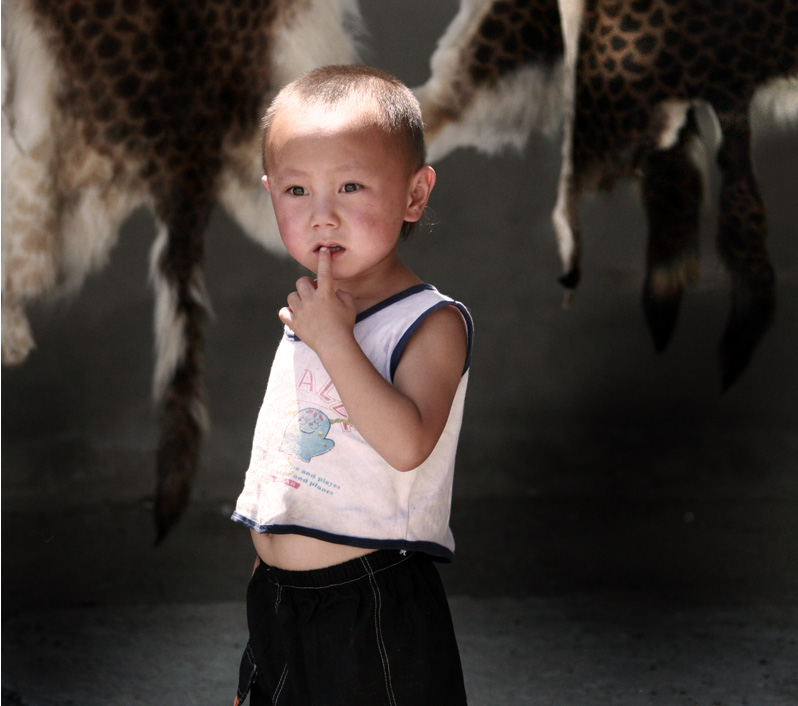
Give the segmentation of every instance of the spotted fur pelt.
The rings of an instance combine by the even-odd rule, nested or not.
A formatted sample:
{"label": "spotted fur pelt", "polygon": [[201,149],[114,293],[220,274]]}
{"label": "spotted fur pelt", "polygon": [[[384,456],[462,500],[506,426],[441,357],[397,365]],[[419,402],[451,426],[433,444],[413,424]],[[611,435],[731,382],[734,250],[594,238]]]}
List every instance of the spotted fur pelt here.
{"label": "spotted fur pelt", "polygon": [[161,432],[157,455],[156,525],[159,542],[177,519],[188,500],[207,417],[204,389],[202,324],[208,306],[203,279],[203,237],[214,202],[220,202],[250,236],[277,252],[279,241],[270,202],[260,182],[259,120],[275,90],[301,73],[323,64],[353,62],[360,19],[355,0],[2,0],[3,95],[2,102],[2,352],[4,364],[22,364],[35,344],[24,306],[29,302],[78,289],[89,272],[103,265],[125,219],[133,210],[144,206],[153,212],[159,229],[151,252],[151,277],[156,291],[154,396],[161,410]]}
{"label": "spotted fur pelt", "polygon": [[728,387],[747,365],[756,346],[772,320],[775,308],[775,277],[766,249],[766,215],[750,161],[750,117],[753,105],[768,106],[782,119],[798,120],[798,0],[494,0],[461,0],[461,9],[441,39],[431,62],[431,78],[417,90],[428,127],[431,157],[439,159],[454,148],[468,144],[491,154],[504,145],[523,146],[531,127],[551,127],[552,117],[562,120],[562,162],[558,198],[553,217],[563,269],[562,281],[569,302],[580,277],[580,232],[577,203],[583,191],[611,190],[619,178],[638,178],[649,227],[647,269],[643,290],[644,313],[658,351],[665,348],[674,330],[683,290],[697,278],[699,216],[706,175],[705,148],[695,110],[708,105],[723,136],[717,154],[721,177],[717,247],[732,281],[731,313],[720,346],[723,387]]}

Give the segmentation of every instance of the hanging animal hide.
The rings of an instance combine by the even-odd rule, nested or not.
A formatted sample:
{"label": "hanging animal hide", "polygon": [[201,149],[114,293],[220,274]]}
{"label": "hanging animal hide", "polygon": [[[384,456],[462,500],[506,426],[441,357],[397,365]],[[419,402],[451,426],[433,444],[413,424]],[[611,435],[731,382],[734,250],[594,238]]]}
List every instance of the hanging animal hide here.
{"label": "hanging animal hide", "polygon": [[580,278],[580,232],[577,203],[583,191],[610,190],[621,177],[639,178],[649,229],[646,279],[643,288],[643,310],[657,350],[665,349],[675,327],[683,290],[697,278],[699,216],[706,170],[704,145],[694,110],[699,103],[711,107],[723,136],[717,155],[721,178],[717,248],[732,281],[731,313],[720,346],[723,388],[728,388],[746,367],[754,349],[771,322],[775,308],[775,276],[765,247],[767,218],[750,160],[750,112],[755,100],[777,107],[781,118],[798,119],[798,2],[794,0],[560,0],[462,0],[460,10],[441,39],[431,62],[431,78],[416,90],[427,122],[430,155],[437,160],[456,147],[469,145],[493,154],[504,145],[522,146],[531,128],[550,126],[552,116],[562,117],[563,147],[558,199],[553,216],[563,270],[562,281],[569,302]]}
{"label": "hanging animal hide", "polygon": [[360,21],[356,0],[21,0],[4,0],[2,7],[3,87],[2,110],[2,352],[4,365],[20,365],[35,345],[24,307],[30,302],[78,289],[88,273],[104,264],[125,218],[140,206],[152,210],[159,228],[151,253],[151,276],[156,291],[154,396],[160,406],[161,430],[157,456],[156,522],[158,542],[166,535],[188,501],[207,418],[204,388],[202,326],[207,304],[202,272],[203,237],[214,202],[220,202],[248,234],[269,248],[282,252],[269,199],[261,184],[260,119],[274,91],[303,72],[324,64],[354,62],[354,40]]}

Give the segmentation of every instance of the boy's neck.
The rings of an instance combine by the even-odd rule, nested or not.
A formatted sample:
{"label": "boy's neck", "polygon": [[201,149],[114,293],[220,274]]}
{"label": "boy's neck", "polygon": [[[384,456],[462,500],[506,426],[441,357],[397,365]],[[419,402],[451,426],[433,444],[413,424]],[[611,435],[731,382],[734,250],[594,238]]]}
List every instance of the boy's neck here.
{"label": "boy's neck", "polygon": [[336,289],[347,291],[354,297],[358,314],[394,295],[423,282],[420,278],[407,267],[398,257],[395,263],[388,272],[383,272],[377,277],[373,276],[362,280],[355,278],[348,280],[335,280]]}

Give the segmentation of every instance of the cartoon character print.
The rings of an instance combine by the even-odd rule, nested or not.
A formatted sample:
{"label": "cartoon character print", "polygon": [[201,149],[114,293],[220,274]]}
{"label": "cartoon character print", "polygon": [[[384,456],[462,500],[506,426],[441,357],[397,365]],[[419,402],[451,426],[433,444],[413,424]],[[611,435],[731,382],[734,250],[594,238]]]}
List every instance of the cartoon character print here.
{"label": "cartoon character print", "polygon": [[326,438],[331,428],[331,422],[328,416],[319,410],[312,408],[306,408],[299,411],[292,419],[285,432],[280,451],[289,455],[296,456],[307,463],[314,457],[326,453],[332,449],[335,444],[331,439]]}

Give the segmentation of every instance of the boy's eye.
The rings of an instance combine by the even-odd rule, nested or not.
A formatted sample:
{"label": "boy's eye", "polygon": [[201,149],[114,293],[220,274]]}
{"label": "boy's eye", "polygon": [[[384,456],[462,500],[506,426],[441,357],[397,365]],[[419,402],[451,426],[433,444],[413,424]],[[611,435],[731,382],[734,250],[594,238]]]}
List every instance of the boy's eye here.
{"label": "boy's eye", "polygon": [[343,186],[342,191],[345,193],[352,193],[357,191],[362,188],[360,184],[352,183],[348,183]]}
{"label": "boy's eye", "polygon": [[307,193],[304,187],[298,186],[293,186],[288,189],[289,193],[294,196],[301,196]]}

